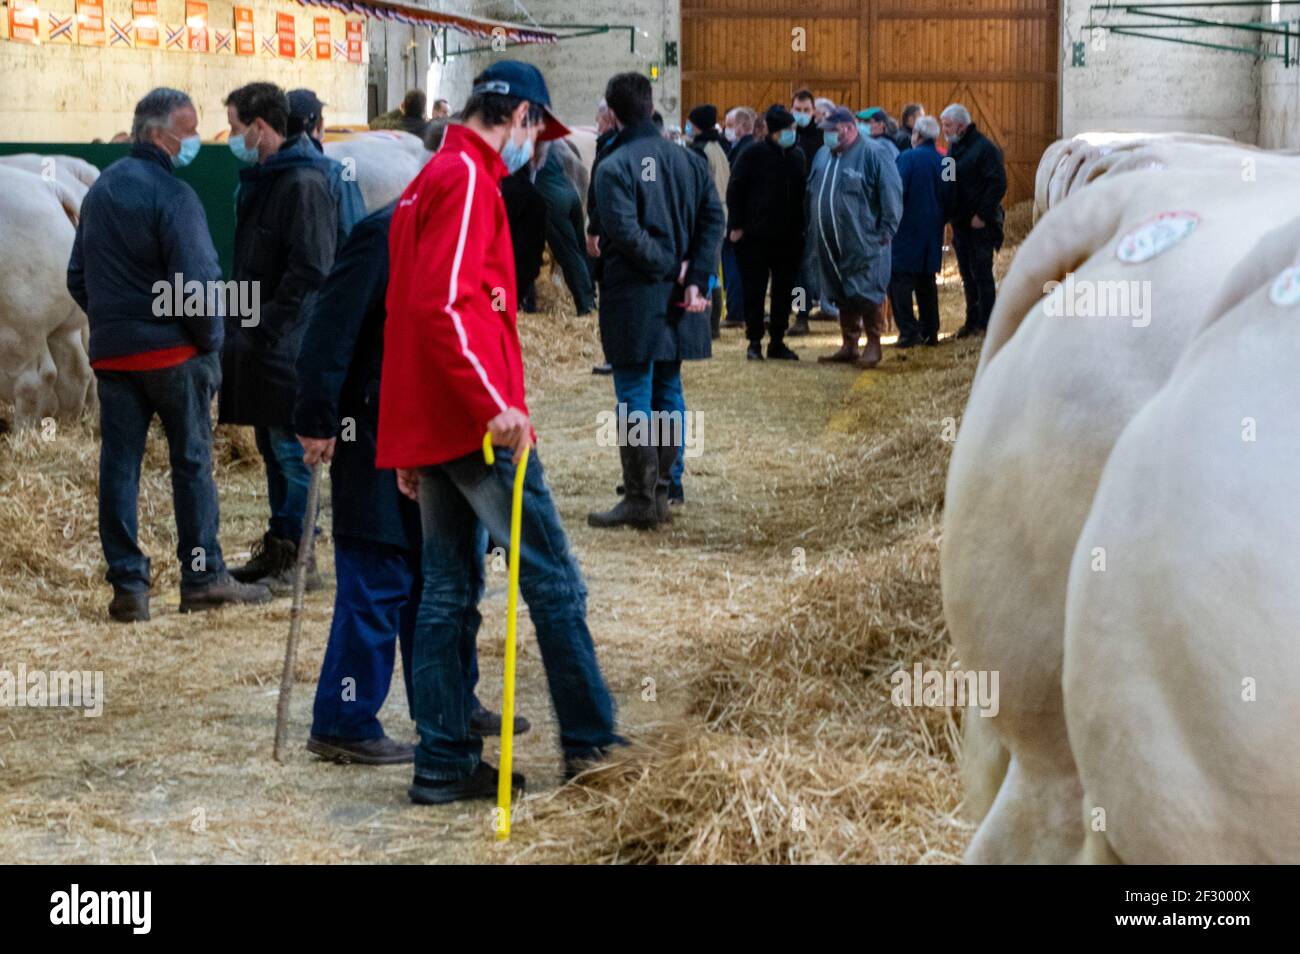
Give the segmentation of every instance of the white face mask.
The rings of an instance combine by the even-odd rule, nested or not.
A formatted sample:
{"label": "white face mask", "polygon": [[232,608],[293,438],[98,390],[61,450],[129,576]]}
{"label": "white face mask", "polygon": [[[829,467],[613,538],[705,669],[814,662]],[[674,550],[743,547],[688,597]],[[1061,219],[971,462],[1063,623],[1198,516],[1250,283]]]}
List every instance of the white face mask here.
{"label": "white face mask", "polygon": [[734,144],[739,138],[737,130],[733,127],[729,127],[724,130],[724,135],[727,141]]}

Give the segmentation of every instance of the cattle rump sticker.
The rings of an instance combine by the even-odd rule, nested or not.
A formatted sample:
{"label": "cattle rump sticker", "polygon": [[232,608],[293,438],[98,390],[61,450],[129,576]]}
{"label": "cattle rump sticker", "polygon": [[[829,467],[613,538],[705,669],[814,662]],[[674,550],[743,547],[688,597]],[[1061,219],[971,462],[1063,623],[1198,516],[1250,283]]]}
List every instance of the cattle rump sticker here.
{"label": "cattle rump sticker", "polygon": [[1269,298],[1274,305],[1281,307],[1288,307],[1300,303],[1300,258],[1296,263],[1284,270],[1274,281],[1270,289]]}
{"label": "cattle rump sticker", "polygon": [[1122,237],[1117,245],[1116,256],[1120,261],[1130,264],[1136,264],[1148,261],[1161,254],[1184,239],[1193,232],[1199,223],[1199,215],[1193,212],[1176,211],[1162,213],[1142,223]]}

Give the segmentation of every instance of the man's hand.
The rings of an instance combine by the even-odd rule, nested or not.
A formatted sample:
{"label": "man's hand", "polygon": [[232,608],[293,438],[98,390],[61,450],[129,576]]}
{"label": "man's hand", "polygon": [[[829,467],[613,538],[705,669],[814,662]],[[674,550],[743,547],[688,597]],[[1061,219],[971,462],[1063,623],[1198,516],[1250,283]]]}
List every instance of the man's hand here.
{"label": "man's hand", "polygon": [[595,258],[600,256],[599,240],[599,236],[589,234],[586,238],[586,245],[588,256]]}
{"label": "man's hand", "polygon": [[739,242],[743,237],[743,229],[734,229],[729,232],[729,240],[734,244]]}
{"label": "man's hand", "polygon": [[688,312],[698,313],[709,309],[711,305],[710,300],[701,294],[699,287],[696,285],[691,285],[686,288],[685,301],[685,310]]}
{"label": "man's hand", "polygon": [[305,464],[311,466],[321,462],[329,463],[332,459],[336,442],[336,438],[323,439],[296,435],[304,450],[303,460]]}
{"label": "man's hand", "polygon": [[525,449],[532,446],[531,424],[528,415],[511,406],[488,422],[488,429],[492,437],[493,446],[508,447],[517,456]]}
{"label": "man's hand", "polygon": [[396,471],[397,483],[399,491],[410,499],[418,501],[418,496],[420,477],[418,469],[410,469],[398,468]]}
{"label": "man's hand", "polygon": [[985,227],[985,221],[977,214],[971,218],[971,227],[975,229],[980,229]]}

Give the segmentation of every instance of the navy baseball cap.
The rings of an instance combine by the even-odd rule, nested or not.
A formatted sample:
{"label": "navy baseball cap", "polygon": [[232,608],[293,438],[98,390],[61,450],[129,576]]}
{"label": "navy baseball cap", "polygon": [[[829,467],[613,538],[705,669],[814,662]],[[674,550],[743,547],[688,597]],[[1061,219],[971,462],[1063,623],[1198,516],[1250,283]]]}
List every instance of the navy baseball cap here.
{"label": "navy baseball cap", "polygon": [[524,62],[506,59],[497,61],[484,70],[471,90],[471,94],[492,93],[517,97],[528,101],[542,108],[546,124],[537,138],[542,141],[557,139],[568,135],[570,131],[551,110],[549,95],[543,76],[537,68]]}
{"label": "navy baseball cap", "polygon": [[829,131],[834,129],[841,124],[855,122],[855,118],[848,108],[841,106],[837,106],[828,112],[824,120],[819,125],[820,129]]}
{"label": "navy baseball cap", "polygon": [[325,104],[318,99],[316,92],[303,88],[290,91],[287,95],[290,116],[305,119],[315,118],[321,116]]}

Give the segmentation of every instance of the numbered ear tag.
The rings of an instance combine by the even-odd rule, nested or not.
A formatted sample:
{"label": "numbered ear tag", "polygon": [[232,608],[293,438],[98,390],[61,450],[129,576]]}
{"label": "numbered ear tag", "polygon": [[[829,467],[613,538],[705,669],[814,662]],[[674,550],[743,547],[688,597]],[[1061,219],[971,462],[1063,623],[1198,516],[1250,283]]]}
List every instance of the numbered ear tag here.
{"label": "numbered ear tag", "polygon": [[1300,258],[1296,263],[1284,270],[1274,281],[1270,289],[1269,298],[1274,305],[1281,307],[1288,307],[1300,303]]}
{"label": "numbered ear tag", "polygon": [[1120,261],[1131,264],[1143,263],[1161,254],[1190,235],[1199,224],[1199,215],[1192,212],[1179,211],[1162,213],[1146,221],[1122,237],[1117,245],[1116,256]]}

